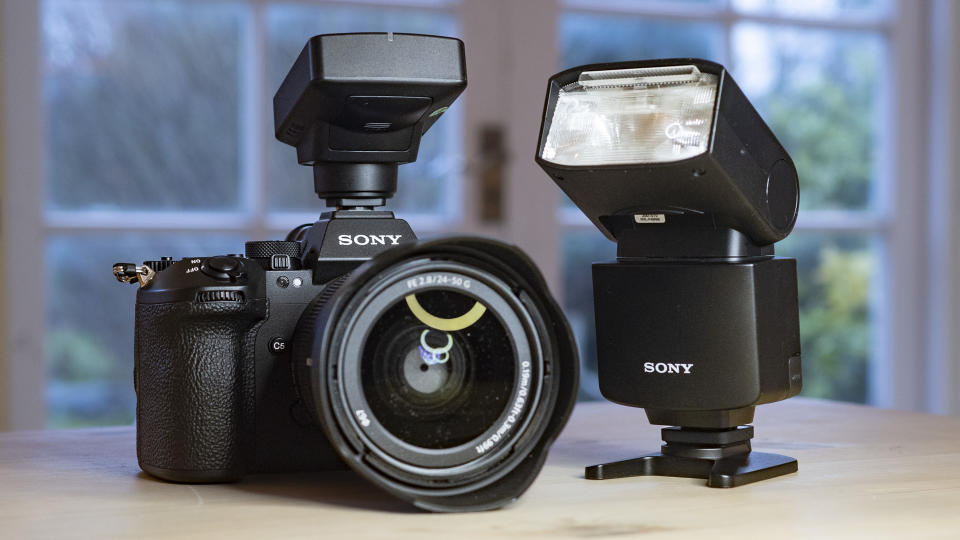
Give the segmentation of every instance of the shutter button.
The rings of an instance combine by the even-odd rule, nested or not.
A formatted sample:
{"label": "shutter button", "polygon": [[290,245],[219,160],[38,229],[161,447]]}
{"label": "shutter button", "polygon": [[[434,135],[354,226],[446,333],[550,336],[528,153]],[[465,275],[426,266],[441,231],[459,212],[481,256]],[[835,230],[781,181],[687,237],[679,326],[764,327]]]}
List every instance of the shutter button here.
{"label": "shutter button", "polygon": [[231,272],[239,266],[239,261],[230,257],[215,257],[208,259],[207,263],[210,268],[215,271],[224,273]]}
{"label": "shutter button", "polygon": [[201,271],[205,274],[215,279],[223,281],[233,281],[245,277],[244,269],[241,261],[236,258],[227,256],[212,257],[206,260],[201,267]]}

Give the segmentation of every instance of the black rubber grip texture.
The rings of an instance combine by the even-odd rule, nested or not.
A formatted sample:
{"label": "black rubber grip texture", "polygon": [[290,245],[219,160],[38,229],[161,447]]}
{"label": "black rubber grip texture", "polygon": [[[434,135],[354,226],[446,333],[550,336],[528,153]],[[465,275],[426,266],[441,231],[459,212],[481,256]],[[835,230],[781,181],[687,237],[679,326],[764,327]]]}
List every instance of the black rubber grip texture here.
{"label": "black rubber grip texture", "polygon": [[245,254],[247,258],[255,259],[258,258],[269,258],[276,254],[285,254],[293,258],[299,259],[302,254],[302,243],[294,241],[251,241],[245,243]]}
{"label": "black rubber grip texture", "polygon": [[267,316],[267,300],[260,299],[242,303],[237,302],[142,304],[136,305],[135,352],[135,387],[137,391],[137,454],[141,469],[167,480],[187,482],[217,482],[238,480],[244,472],[244,450],[253,448],[254,372],[254,350],[257,330]]}

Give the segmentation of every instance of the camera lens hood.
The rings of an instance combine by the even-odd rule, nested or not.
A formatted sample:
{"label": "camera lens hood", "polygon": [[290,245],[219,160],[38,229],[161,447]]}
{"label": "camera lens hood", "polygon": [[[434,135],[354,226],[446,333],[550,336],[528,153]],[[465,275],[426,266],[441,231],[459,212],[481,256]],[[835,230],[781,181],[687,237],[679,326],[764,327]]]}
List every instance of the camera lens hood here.
{"label": "camera lens hood", "polygon": [[[301,398],[341,459],[359,475],[395,496],[428,511],[472,511],[499,508],[518,498],[531,484],[543,465],[549,448],[566,423],[577,397],[579,365],[575,340],[564,316],[532,261],[516,247],[488,239],[459,237],[408,244],[383,252],[345,276],[331,282],[305,310],[294,337],[294,369]],[[470,347],[469,338],[481,344],[497,339],[501,350],[513,350],[511,368],[498,368],[493,377],[503,391],[494,415],[484,414],[483,425],[455,444],[431,446],[395,436],[397,419],[391,427],[378,419],[369,393],[371,373],[360,365],[370,362],[364,344],[374,330],[374,324],[403,296],[428,296],[431,291],[473,298],[489,312],[486,328],[479,324],[458,341],[455,351],[472,350],[475,365],[495,361],[482,347]],[[478,336],[493,325],[504,330],[497,338]],[[374,374],[373,384],[386,384],[382,369]],[[412,414],[408,421],[413,424],[425,420]]]}

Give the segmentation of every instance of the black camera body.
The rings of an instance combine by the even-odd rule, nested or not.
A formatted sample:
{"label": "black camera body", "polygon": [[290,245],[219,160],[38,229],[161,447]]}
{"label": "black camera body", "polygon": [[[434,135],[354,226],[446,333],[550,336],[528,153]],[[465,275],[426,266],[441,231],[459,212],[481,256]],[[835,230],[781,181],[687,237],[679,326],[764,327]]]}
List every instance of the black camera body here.
{"label": "black camera body", "polygon": [[141,288],[137,293],[135,343],[135,382],[137,393],[138,460],[143,470],[160,478],[181,482],[230,482],[252,473],[306,471],[345,468],[321,431],[316,428],[298,393],[291,369],[295,328],[308,304],[338,277],[351,270],[341,261],[361,258],[375,249],[380,251],[417,240],[406,222],[385,216],[374,220],[380,234],[371,236],[369,219],[333,217],[334,213],[323,219],[334,219],[336,236],[347,235],[352,239],[373,238],[377,246],[342,246],[330,241],[312,269],[303,267],[301,241],[247,242],[245,255],[226,255],[145,262],[157,273],[149,287]]}
{"label": "black camera body", "polygon": [[420,137],[466,86],[462,43],[457,39],[403,34],[343,34],[312,37],[274,99],[277,138],[297,148],[300,162],[314,167],[315,192],[333,208],[316,222],[295,228],[282,240],[246,242],[246,253],[115,264],[117,280],[140,283],[136,306],[135,381],[137,396],[137,452],[141,469],[156,477],[175,482],[229,482],[249,474],[337,469],[346,466],[385,490],[424,509],[439,511],[485,510],[503,506],[525,492],[543,466],[548,449],[570,415],[578,388],[578,360],[571,330],[533,262],[515,247],[492,240],[462,237],[418,242],[409,224],[378,208],[396,191],[397,164],[415,160]]}

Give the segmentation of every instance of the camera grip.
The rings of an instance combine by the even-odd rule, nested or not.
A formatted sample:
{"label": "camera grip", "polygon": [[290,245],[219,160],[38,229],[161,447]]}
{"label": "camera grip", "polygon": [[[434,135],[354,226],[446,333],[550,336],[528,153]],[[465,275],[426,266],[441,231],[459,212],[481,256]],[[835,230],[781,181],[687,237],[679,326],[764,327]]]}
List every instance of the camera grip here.
{"label": "camera grip", "polygon": [[243,303],[227,302],[200,303],[187,301],[156,304],[138,303],[136,309],[135,352],[135,386],[137,393],[137,451],[139,464],[144,471],[163,479],[181,482],[222,482],[238,480],[244,473],[244,450],[251,448],[254,399],[254,349],[257,330],[267,316],[267,300],[261,299]]}

